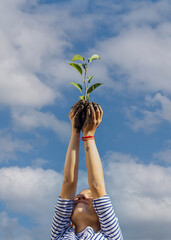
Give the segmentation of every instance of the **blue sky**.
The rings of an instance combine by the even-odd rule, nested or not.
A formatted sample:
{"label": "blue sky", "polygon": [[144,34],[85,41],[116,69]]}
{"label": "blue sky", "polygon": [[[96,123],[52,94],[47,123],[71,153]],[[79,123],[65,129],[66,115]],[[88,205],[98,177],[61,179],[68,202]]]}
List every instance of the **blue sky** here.
{"label": "blue sky", "polygon": [[[156,1],[116,1],[107,0],[81,1],[77,0],[69,1],[57,1],[19,0],[11,1],[1,0],[0,19],[0,131],[0,239],[27,240],[44,240],[49,238],[50,230],[54,207],[59,194],[63,177],[63,167],[71,130],[68,114],[73,104],[78,100],[79,91],[70,85],[70,81],[76,82],[81,81],[79,74],[67,64],[75,54],[80,54],[87,58],[96,53],[101,56],[101,60],[92,63],[88,73],[95,75],[94,81],[105,83],[95,90],[90,100],[98,103],[102,106],[104,113],[103,120],[96,133],[96,140],[104,168],[107,192],[111,197],[125,240],[170,240],[171,210],[171,126],[171,66],[171,21],[170,17],[171,5],[170,0]],[[81,142],[80,151],[80,171],[78,187],[78,192],[87,187],[87,180],[83,145]]]}

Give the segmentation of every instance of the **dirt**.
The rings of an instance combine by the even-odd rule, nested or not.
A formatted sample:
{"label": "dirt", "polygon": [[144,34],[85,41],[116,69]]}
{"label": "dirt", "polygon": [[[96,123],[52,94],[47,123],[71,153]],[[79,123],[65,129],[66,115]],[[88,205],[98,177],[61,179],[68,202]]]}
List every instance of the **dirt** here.
{"label": "dirt", "polygon": [[83,109],[76,118],[75,121],[75,128],[79,131],[81,130],[83,125],[86,118],[86,111],[87,107],[89,104],[90,103],[86,101],[84,102],[80,101],[78,104],[77,110],[78,112],[78,109],[82,107],[83,104]]}
{"label": "dirt", "polygon": [[[83,109],[75,120],[75,128],[79,131],[81,130],[86,118],[86,113],[88,105],[92,102],[86,101],[84,102],[80,101],[80,103],[78,105],[77,111],[81,106],[82,105],[84,106]],[[96,110],[96,105],[93,101],[92,103],[95,110]]]}

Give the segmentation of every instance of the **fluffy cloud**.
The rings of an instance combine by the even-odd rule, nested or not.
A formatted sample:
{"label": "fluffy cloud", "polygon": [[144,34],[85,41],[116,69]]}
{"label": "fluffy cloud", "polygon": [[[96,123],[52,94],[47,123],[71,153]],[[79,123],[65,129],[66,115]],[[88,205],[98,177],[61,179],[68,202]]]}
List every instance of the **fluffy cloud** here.
{"label": "fluffy cloud", "polygon": [[[16,167],[12,167],[10,168],[4,168],[0,169],[0,182],[2,183],[0,186],[0,201],[3,201],[10,212],[17,213],[28,218],[29,222],[29,218],[33,226],[35,225],[32,230],[32,238],[45,239],[49,238],[51,224],[53,213],[54,208],[57,198],[59,194],[62,181],[62,175],[52,170],[34,169],[28,167],[23,169]],[[18,225],[17,221],[17,219],[8,220],[7,217],[2,214],[3,219],[6,217],[6,221],[8,225],[11,221],[15,224],[10,225],[12,226],[7,230],[13,232],[13,225]],[[6,228],[1,225],[2,230],[4,235],[6,234]],[[17,235],[19,240],[20,233]],[[28,230],[24,230],[25,233]],[[31,240],[30,239],[28,234],[28,239]],[[20,227],[18,226],[17,229]]]}
{"label": "fluffy cloud", "polygon": [[169,49],[171,48],[170,42],[170,34],[166,33],[162,35],[158,29],[158,31],[149,27],[139,28],[135,27],[124,31],[118,36],[106,41],[102,43],[100,47],[102,51],[101,55],[107,60],[109,61],[109,70],[112,69],[112,65],[116,66],[116,74],[124,75],[126,76],[125,80],[129,87],[134,90],[143,90],[154,91],[163,90],[169,93],[171,92],[170,81],[170,73],[171,75],[169,64],[170,58],[171,58]]}
{"label": "fluffy cloud", "polygon": [[[108,192],[112,199],[117,216],[118,215],[125,238],[134,240],[138,239],[147,240],[145,239],[156,240],[169,240],[170,236],[170,225],[171,221],[170,214],[170,205],[171,193],[170,189],[171,175],[171,168],[165,168],[161,166],[153,164],[146,165],[140,162],[139,158],[116,152],[108,152],[103,159],[106,184]],[[53,212],[53,208],[60,190],[62,182],[62,175],[52,170],[34,169],[29,167],[25,168],[12,167],[10,168],[4,168],[0,170],[0,200],[4,202],[7,209],[14,213],[19,213],[31,219],[36,225],[32,232],[34,236],[41,232],[42,239],[46,239],[49,233]],[[87,187],[87,177],[86,172],[81,171],[79,175],[79,182],[78,189],[79,191]]]}
{"label": "fluffy cloud", "polygon": [[40,158],[36,158],[38,159],[33,159],[31,163],[31,166],[34,168],[40,168],[45,165],[48,164],[48,161],[44,159]]}
{"label": "fluffy cloud", "polygon": [[[141,3],[131,2],[130,6],[123,6],[129,10],[124,13],[120,13],[118,17],[120,21],[116,21],[114,25],[115,31],[115,36],[101,42],[97,44],[96,49],[105,60],[105,64],[111,78],[119,77],[120,81],[122,81],[124,88],[135,91],[150,91],[154,92],[162,90],[170,94],[171,92],[170,80],[171,70],[169,65],[171,57],[170,50],[171,48],[170,21],[167,13],[171,7],[169,1],[159,1],[159,3],[145,2]],[[112,86],[117,90],[118,90],[114,85]]]}
{"label": "fluffy cloud", "polygon": [[0,175],[1,183],[0,192],[1,200],[5,201],[8,208],[14,211],[20,212],[24,212],[26,214],[30,216],[39,217],[43,215],[42,210],[45,206],[48,207],[50,201],[54,202],[55,196],[59,191],[59,187],[61,183],[61,175],[52,170],[34,169],[29,167],[25,168],[12,167],[10,168],[4,168],[0,169]]}
{"label": "fluffy cloud", "polygon": [[[128,109],[125,110],[128,119],[130,120],[129,124],[134,131],[137,131],[142,129],[147,132],[151,132],[154,131],[157,126],[158,125],[164,120],[169,122],[170,124],[171,122],[171,115],[170,111],[171,107],[171,100],[167,97],[159,93],[154,96],[155,97],[149,96],[151,95],[146,96],[145,101],[146,107],[150,108],[148,109],[140,109],[139,107],[133,106]],[[153,110],[149,109],[153,107]]]}
{"label": "fluffy cloud", "polygon": [[53,6],[44,4],[38,4],[38,1],[30,1],[22,0],[20,1],[13,1],[12,4],[2,0],[0,13],[1,17],[0,30],[0,48],[1,52],[0,61],[0,103],[12,106],[23,106],[42,107],[42,106],[54,103],[56,98],[61,98],[61,90],[59,86],[63,86],[66,82],[71,81],[71,72],[73,77],[73,78],[78,77],[75,73],[74,75],[71,70],[66,71],[68,59],[67,58],[69,54],[66,52],[66,48],[72,48],[72,40],[82,37],[87,40],[94,26],[94,22],[98,20],[98,17],[88,16],[90,17],[78,16],[72,17],[73,7],[62,8],[60,4],[54,4]]}
{"label": "fluffy cloud", "polygon": [[[145,110],[140,110],[139,108],[132,106],[132,107],[126,110],[126,115],[130,122],[127,124],[135,131],[143,130],[147,133],[150,133],[154,131],[155,130],[157,125],[161,122],[159,118],[155,114],[155,113]],[[142,116],[142,118],[136,117],[137,113],[140,113]]]}
{"label": "fluffy cloud", "polygon": [[[56,98],[62,98],[62,87],[66,86],[66,82],[75,81],[78,77],[77,73],[66,65],[72,51],[78,46],[85,44],[85,52],[85,58],[96,51],[104,60],[92,65],[92,69],[99,81],[108,83],[104,85],[116,90],[138,91],[142,90],[154,92],[154,96],[150,95],[145,100],[146,106],[140,110],[137,105],[127,111],[131,126],[136,131],[142,129],[149,132],[154,130],[163,120],[171,122],[170,108],[171,104],[169,97],[171,91],[170,80],[170,39],[171,34],[170,27],[170,1],[165,1],[122,2],[110,1],[108,5],[101,0],[93,1],[94,5],[88,1],[83,3],[77,0],[73,0],[72,4],[64,3],[49,5],[39,5],[37,0],[18,0],[9,2],[2,0],[0,12],[1,19],[0,24],[0,104],[12,106],[12,115],[14,127],[19,127],[25,130],[31,130],[39,127],[53,130],[59,135],[67,139],[70,131],[69,126],[66,122],[60,120],[52,113],[40,111],[41,107],[54,103]],[[106,186],[111,197],[122,227],[124,237],[129,240],[160,240],[170,240],[170,228],[171,220],[169,215],[171,194],[170,189],[170,167],[166,168],[155,164],[144,165],[137,157],[120,153],[109,152],[104,158]],[[0,214],[0,237],[8,240],[12,238],[16,240],[23,239],[31,240],[36,239],[48,240],[53,212],[53,208],[60,190],[62,179],[62,174],[51,170],[45,170],[38,168],[47,163],[45,159],[37,158],[32,163],[32,167],[23,168],[15,167],[4,168],[0,169],[0,200],[3,204],[3,210]],[[29,152],[32,148],[29,142],[20,140],[9,135],[0,134],[0,160],[15,158],[17,152]],[[154,154],[153,162],[157,161],[170,163],[170,146]],[[87,176],[85,171],[80,171],[79,178],[78,191],[87,187]],[[23,224],[22,217],[29,223],[29,230]],[[95,45],[96,49],[86,49],[87,47]],[[110,38],[104,39],[109,32]],[[11,212],[12,216],[8,215],[7,212]],[[166,98],[165,93],[169,93]]]}
{"label": "fluffy cloud", "polygon": [[33,240],[32,233],[31,235],[31,231],[21,226],[18,222],[17,218],[10,218],[6,212],[1,212],[0,215],[0,238],[3,239],[9,240],[12,239],[17,240],[22,239],[29,240]]}
{"label": "fluffy cloud", "polygon": [[158,152],[154,154],[154,158],[161,162],[161,163],[165,163],[170,165],[171,163],[171,149],[168,149],[160,152]]}
{"label": "fluffy cloud", "polygon": [[[10,105],[41,107],[45,105],[54,103],[56,98],[62,98],[60,87],[72,80],[71,73],[74,79],[79,77],[70,70],[66,71],[68,59],[67,58],[69,54],[66,51],[66,47],[72,48],[72,41],[80,39],[83,41],[93,38],[93,31],[96,25],[101,21],[105,24],[109,24],[106,17],[111,9],[117,14],[118,20],[117,22],[114,15],[109,15],[111,31],[115,36],[100,43],[96,44],[96,50],[104,59],[102,68],[98,68],[97,72],[97,76],[100,80],[110,83],[109,86],[117,90],[121,89],[121,84],[112,80],[114,76],[121,76],[124,82],[123,87],[127,83],[131,89],[138,90],[147,90],[154,91],[163,90],[170,93],[171,90],[169,82],[170,76],[170,24],[168,20],[168,14],[170,6],[168,1],[160,1],[156,3],[148,2],[139,3],[131,1],[129,5],[124,3],[124,7],[129,11],[121,12],[122,4],[110,1],[110,9],[105,7],[102,1],[95,2],[91,9],[94,14],[87,13],[88,3],[81,4],[82,11],[73,16],[75,12],[80,6],[79,1],[72,1],[72,6],[67,6],[64,10],[60,4],[54,4],[53,7],[46,5],[39,5],[37,1],[29,1],[23,0],[10,3],[3,1],[1,5],[0,42],[1,49],[0,66],[0,103]],[[99,18],[103,14],[103,20]],[[102,9],[105,10],[102,14]],[[156,24],[155,28],[152,26]]]}
{"label": "fluffy cloud", "polygon": [[159,93],[155,95],[154,98],[149,98],[147,99],[149,103],[150,102],[156,104],[157,104],[157,103],[161,105],[161,108],[159,112],[158,110],[158,114],[161,119],[171,122],[171,112],[169,111],[171,108],[171,100],[167,97],[163,96]]}
{"label": "fluffy cloud", "polygon": [[171,162],[171,141],[169,140],[168,139],[164,145],[163,149],[157,152],[153,153],[153,157],[155,162],[156,160],[161,163],[164,164],[166,164],[166,166],[170,166]]}
{"label": "fluffy cloud", "polygon": [[9,134],[2,131],[0,131],[0,162],[3,161],[7,162],[9,160],[15,160],[18,152],[30,152],[28,151],[32,150],[32,145],[28,142],[25,140],[20,140],[14,137],[13,137]]}
{"label": "fluffy cloud", "polygon": [[69,123],[65,122],[66,121],[58,120],[53,113],[45,113],[35,110],[13,110],[12,115],[15,126],[16,126],[25,130],[29,130],[40,127],[41,129],[42,127],[45,128],[50,129],[57,133],[61,140],[65,141],[66,139],[68,140],[70,132],[71,131]]}
{"label": "fluffy cloud", "polygon": [[[109,162],[105,168],[105,174],[108,190],[112,197],[116,211],[119,215],[123,230],[126,239],[150,239],[161,240],[159,239],[169,240],[170,236],[170,229],[171,219],[170,215],[171,207],[170,203],[171,199],[171,190],[170,186],[171,178],[171,168],[165,168],[154,164],[144,165],[136,158],[120,153],[111,152],[107,154],[106,158]],[[164,228],[164,231],[160,230]]]}
{"label": "fluffy cloud", "polygon": [[140,26],[148,24],[158,23],[159,21],[161,22],[166,20],[167,21],[169,15],[170,9],[170,4],[169,0],[165,0],[163,1],[155,1],[157,2],[149,1],[143,1],[139,2],[131,1],[131,3],[125,7],[130,10],[128,11],[127,11],[122,21],[126,24],[130,25],[135,25]]}
{"label": "fluffy cloud", "polygon": [[[48,25],[44,26],[40,23],[43,19],[40,15],[37,20],[35,16],[21,11],[20,4],[25,2],[24,0],[11,5],[4,1],[3,0],[1,7],[0,42],[1,49],[0,68],[0,102],[9,105],[40,106],[48,104],[53,102],[55,97],[55,92],[49,87],[41,81],[37,74],[40,71],[43,58],[47,56],[49,50],[46,50],[48,41],[52,43],[53,37],[45,31]],[[61,47],[60,43],[58,47]]]}

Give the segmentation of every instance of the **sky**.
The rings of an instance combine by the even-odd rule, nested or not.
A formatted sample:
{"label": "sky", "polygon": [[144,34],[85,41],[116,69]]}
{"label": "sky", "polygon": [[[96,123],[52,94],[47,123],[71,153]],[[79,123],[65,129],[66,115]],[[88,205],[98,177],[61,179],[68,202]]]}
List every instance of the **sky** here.
{"label": "sky", "polygon": [[[87,59],[94,54],[100,54],[101,60],[93,61],[89,69],[89,74],[95,76],[93,81],[104,83],[90,95],[90,100],[100,104],[104,113],[102,122],[95,135],[97,145],[103,165],[107,192],[111,198],[125,240],[170,240],[171,232],[171,87],[171,4],[170,0],[148,1],[86,0],[82,1],[78,0],[16,0],[10,1],[0,0],[0,134],[0,240],[49,240],[52,219],[56,202],[60,191],[63,178],[63,168],[71,131],[68,113],[78,99],[79,91],[68,82],[81,82],[80,74],[68,65],[74,55],[79,54]],[[80,146],[80,162],[78,192],[88,187],[83,144],[81,141]]]}

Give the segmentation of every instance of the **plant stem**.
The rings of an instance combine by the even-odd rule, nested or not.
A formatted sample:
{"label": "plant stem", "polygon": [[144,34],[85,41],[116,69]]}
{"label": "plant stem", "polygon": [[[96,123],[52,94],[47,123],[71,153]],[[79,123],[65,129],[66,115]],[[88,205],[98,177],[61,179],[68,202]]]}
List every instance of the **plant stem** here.
{"label": "plant stem", "polygon": [[85,67],[85,76],[84,80],[85,90],[85,96],[84,97],[86,102],[87,94],[87,86],[86,82],[87,74],[87,67]]}

